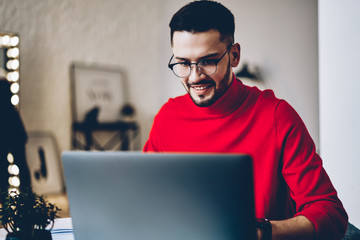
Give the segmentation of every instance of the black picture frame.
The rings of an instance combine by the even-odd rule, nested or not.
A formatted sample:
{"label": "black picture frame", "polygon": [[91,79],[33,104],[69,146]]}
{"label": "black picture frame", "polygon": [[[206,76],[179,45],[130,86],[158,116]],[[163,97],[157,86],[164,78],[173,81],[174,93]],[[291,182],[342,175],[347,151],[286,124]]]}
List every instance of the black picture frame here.
{"label": "black picture frame", "polygon": [[109,123],[118,121],[121,117],[121,110],[128,98],[127,96],[125,76],[124,71],[119,68],[96,65],[88,65],[80,63],[72,63],[70,69],[72,104],[72,108],[73,122],[83,122],[88,113],[95,108],[99,108],[97,119],[98,123]]}
{"label": "black picture frame", "polygon": [[55,138],[51,132],[43,131],[32,131],[28,133],[28,139],[26,145],[26,158],[30,173],[31,180],[31,184],[34,192],[38,194],[52,194],[61,193],[65,191],[65,186],[63,176],[63,170],[62,165],[60,160],[60,156],[57,144]]}

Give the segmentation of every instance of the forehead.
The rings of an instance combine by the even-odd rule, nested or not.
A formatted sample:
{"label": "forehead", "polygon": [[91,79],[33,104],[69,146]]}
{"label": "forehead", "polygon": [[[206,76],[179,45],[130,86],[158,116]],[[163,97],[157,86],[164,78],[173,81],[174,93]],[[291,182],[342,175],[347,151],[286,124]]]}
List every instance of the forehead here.
{"label": "forehead", "polygon": [[220,41],[220,33],[216,30],[211,30],[204,32],[199,32],[193,33],[185,31],[175,31],[173,35],[172,49],[175,57],[192,59],[196,60],[196,59],[209,54],[218,53],[226,50],[226,44]]}

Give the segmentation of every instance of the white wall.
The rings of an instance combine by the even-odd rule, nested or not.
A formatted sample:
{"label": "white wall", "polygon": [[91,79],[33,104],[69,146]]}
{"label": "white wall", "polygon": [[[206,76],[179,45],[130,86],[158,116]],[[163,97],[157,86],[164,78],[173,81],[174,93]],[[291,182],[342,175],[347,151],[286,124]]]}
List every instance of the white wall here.
{"label": "white wall", "polygon": [[360,1],[356,0],[346,0],[342,1],[332,0],[319,0],[319,72],[320,78],[319,82],[320,98],[320,144],[321,154],[324,160],[324,164],[329,174],[350,217],[350,221],[358,227],[360,227],[360,185],[359,137],[360,135],[360,72],[359,74],[360,63],[359,59],[360,53],[360,16],[359,12],[360,6]]}

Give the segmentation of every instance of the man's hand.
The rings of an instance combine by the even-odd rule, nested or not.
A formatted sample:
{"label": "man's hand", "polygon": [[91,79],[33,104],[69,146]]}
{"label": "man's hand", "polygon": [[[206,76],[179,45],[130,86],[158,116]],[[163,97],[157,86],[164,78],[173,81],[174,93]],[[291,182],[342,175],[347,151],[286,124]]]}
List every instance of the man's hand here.
{"label": "man's hand", "polygon": [[[287,240],[291,239],[311,240],[315,239],[315,229],[313,225],[310,220],[309,220],[304,216],[298,216],[286,220],[276,221],[270,221],[272,226],[272,240]],[[257,236],[258,240],[262,240],[262,231],[259,229],[257,229]]]}

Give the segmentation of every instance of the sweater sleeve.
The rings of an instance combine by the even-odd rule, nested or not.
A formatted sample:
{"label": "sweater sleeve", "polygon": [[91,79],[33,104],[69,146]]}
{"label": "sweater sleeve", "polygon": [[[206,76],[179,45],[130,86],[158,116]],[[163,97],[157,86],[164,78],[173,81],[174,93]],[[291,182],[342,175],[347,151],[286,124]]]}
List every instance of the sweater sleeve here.
{"label": "sweater sleeve", "polygon": [[342,239],[345,233],[348,219],[347,215],[328,176],[323,167],[321,158],[316,152],[314,143],[301,119],[293,108],[286,101],[280,101],[275,112],[275,123],[277,143],[277,147],[280,153],[282,164],[282,174],[284,179],[288,186],[291,198],[295,201],[296,215],[302,215],[308,218],[314,225],[316,232],[316,239],[326,240],[337,239]]}
{"label": "sweater sleeve", "polygon": [[145,144],[143,148],[143,152],[155,152],[157,151],[155,147],[155,146],[150,138],[149,138]]}

